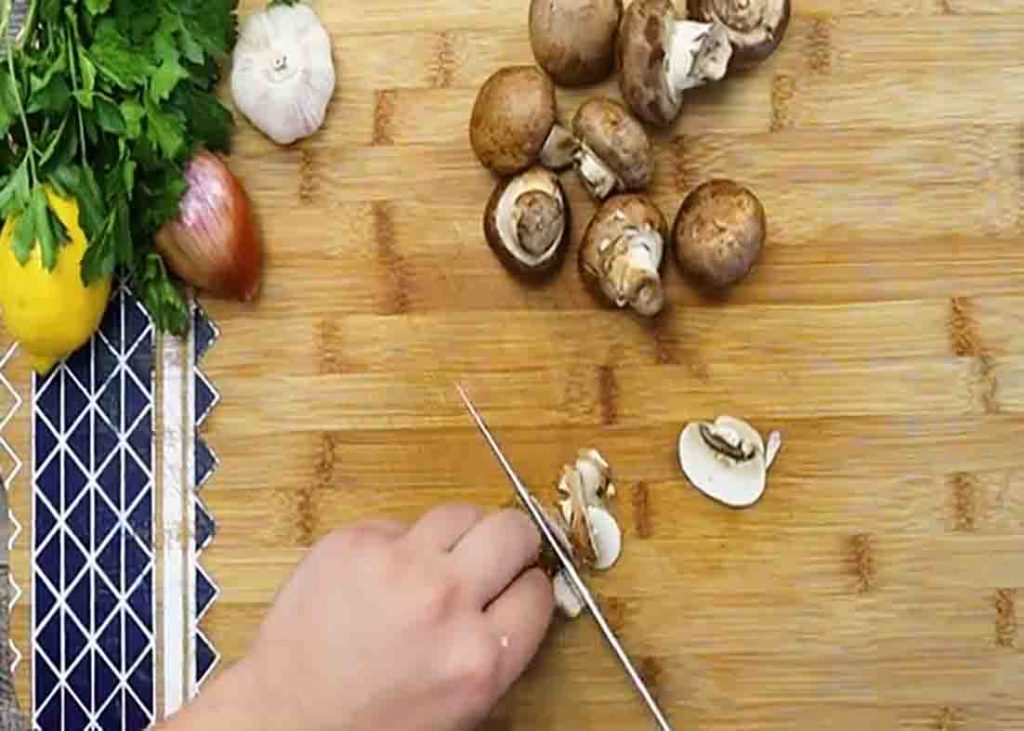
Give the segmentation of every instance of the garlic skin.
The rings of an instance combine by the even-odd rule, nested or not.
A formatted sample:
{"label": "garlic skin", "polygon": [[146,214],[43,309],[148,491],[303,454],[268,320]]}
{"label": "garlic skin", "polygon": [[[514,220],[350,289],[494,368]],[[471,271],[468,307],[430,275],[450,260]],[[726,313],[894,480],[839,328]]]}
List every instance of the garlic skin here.
{"label": "garlic skin", "polygon": [[256,127],[278,144],[289,145],[316,132],[324,123],[327,107],[336,87],[336,78],[330,38],[315,12],[308,6],[302,3],[291,6],[277,5],[253,13],[242,26],[233,56],[231,88],[235,106]]}

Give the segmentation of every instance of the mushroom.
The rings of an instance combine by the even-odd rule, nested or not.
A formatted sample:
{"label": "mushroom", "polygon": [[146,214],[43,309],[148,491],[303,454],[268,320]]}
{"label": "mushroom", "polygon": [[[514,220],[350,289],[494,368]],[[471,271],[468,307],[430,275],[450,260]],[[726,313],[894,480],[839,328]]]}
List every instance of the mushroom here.
{"label": "mushroom", "polygon": [[602,201],[614,192],[630,192],[642,190],[648,186],[652,175],[653,159],[651,143],[643,127],[620,103],[604,98],[595,98],[587,101],[579,108],[573,122],[573,133],[579,144],[575,157],[576,166],[584,186],[593,198]]}
{"label": "mushroom", "polygon": [[738,67],[751,66],[765,59],[773,53],[785,34],[790,19],[790,0],[688,0],[688,16],[694,20],[720,24],[724,27],[733,50],[732,65]]}
{"label": "mushroom", "polygon": [[514,273],[530,278],[540,278],[556,271],[565,259],[571,229],[570,212],[564,191],[556,175],[542,167],[535,167],[517,176],[499,182],[489,200],[484,217],[484,233],[488,244],[505,266]]}
{"label": "mushroom", "polygon": [[667,234],[667,224],[659,209],[645,196],[628,194],[610,198],[597,212],[585,233],[579,256],[579,267],[581,276],[588,288],[619,308],[630,307],[643,316],[654,316],[662,310],[665,300],[660,274]]}
{"label": "mushroom", "polygon": [[579,86],[597,83],[611,75],[615,61],[615,42],[622,13],[622,0],[531,0],[529,22],[531,46],[537,62],[558,84],[566,86]]}
{"label": "mushroom", "polygon": [[627,103],[636,115],[649,124],[661,127],[671,126],[681,112],[684,91],[724,77],[733,51],[729,41],[727,29],[719,23],[704,23],[679,19],[671,0],[635,0],[625,12],[619,34],[617,50],[620,68],[620,88]]}
{"label": "mushroom", "polygon": [[564,571],[559,571],[555,576],[552,582],[555,603],[559,610],[567,617],[571,619],[578,617],[581,613],[584,605],[582,599],[565,575]]}
{"label": "mushroom", "polygon": [[[610,465],[596,449],[579,450],[576,462],[564,467],[558,484],[559,510],[553,513],[541,508],[541,512],[556,538],[567,549],[575,564],[581,568],[603,571],[612,567],[620,557],[622,548],[622,532],[612,513],[606,508],[605,499],[615,495],[615,489],[610,480]],[[565,615],[571,618],[578,616],[582,609],[582,601],[558,564],[549,560],[542,563],[553,576],[554,591],[556,604]]]}
{"label": "mushroom", "polygon": [[500,69],[485,82],[476,99],[470,121],[470,138],[472,147],[481,164],[501,176],[510,176],[526,170],[539,162],[551,169],[560,170],[572,164],[577,145],[570,132],[558,123],[554,87],[549,78],[533,66],[517,66]]}
{"label": "mushroom", "polygon": [[676,259],[683,272],[705,288],[720,290],[738,282],[749,273],[761,252],[765,243],[767,226],[764,208],[752,192],[733,181],[718,179],[704,183],[690,193],[681,205],[673,231],[673,243]]}
{"label": "mushroom", "polygon": [[746,422],[729,416],[721,416],[712,423],[699,422],[688,424],[682,432],[679,440],[678,451],[681,468],[694,487],[713,499],[732,507],[747,507],[756,502],[763,494],[765,488],[767,467],[764,443],[760,434]]}
{"label": "mushroom", "polygon": [[559,504],[561,515],[574,554],[584,566],[598,570],[606,570],[616,563],[621,553],[621,531],[614,518],[605,506],[605,498],[614,495],[614,487],[610,482],[610,467],[597,450],[581,450],[574,465],[564,467],[558,490],[563,497]]}

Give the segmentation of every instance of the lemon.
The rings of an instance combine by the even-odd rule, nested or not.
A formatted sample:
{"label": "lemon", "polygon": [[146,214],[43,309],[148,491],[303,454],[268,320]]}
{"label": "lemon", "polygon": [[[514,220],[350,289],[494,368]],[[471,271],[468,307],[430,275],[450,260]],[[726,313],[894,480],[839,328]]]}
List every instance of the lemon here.
{"label": "lemon", "polygon": [[7,329],[29,355],[33,369],[44,376],[61,360],[89,341],[99,326],[108,303],[111,289],[111,277],[95,281],[87,287],[82,284],[80,266],[88,244],[79,223],[79,208],[74,200],[61,198],[50,188],[46,193],[50,208],[66,228],[70,241],[60,249],[56,265],[52,271],[46,271],[42,264],[40,246],[35,246],[25,267],[19,264],[13,250],[13,237],[16,218],[7,219],[0,235],[0,304]]}

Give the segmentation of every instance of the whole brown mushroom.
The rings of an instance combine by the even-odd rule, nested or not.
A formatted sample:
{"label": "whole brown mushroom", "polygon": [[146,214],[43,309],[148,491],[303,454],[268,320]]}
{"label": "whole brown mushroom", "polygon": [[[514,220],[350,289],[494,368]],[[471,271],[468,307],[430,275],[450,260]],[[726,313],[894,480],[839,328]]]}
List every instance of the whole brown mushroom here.
{"label": "whole brown mushroom", "polygon": [[597,83],[609,77],[614,69],[615,57],[615,42],[622,13],[622,0],[531,0],[529,22],[531,45],[537,62],[557,84],[565,86],[579,86]]}
{"label": "whole brown mushroom", "polygon": [[619,34],[617,49],[620,69],[619,82],[624,99],[638,118],[654,126],[669,127],[681,113],[684,91],[725,77],[733,51],[725,27],[717,23],[704,23],[680,19],[671,0],[635,0],[625,12]]}
{"label": "whole brown mushroom", "polygon": [[556,175],[542,167],[535,167],[517,176],[499,182],[488,202],[484,218],[484,231],[487,242],[502,263],[513,273],[529,279],[540,279],[556,271],[565,259],[571,227],[571,216],[564,191]]}
{"label": "whole brown mushroom", "polygon": [[587,229],[580,250],[578,263],[582,279],[589,289],[604,300],[620,308],[629,307],[641,315],[650,317],[658,314],[664,308],[665,296],[660,274],[668,231],[664,217],[656,205],[645,196],[633,194],[624,194],[609,199],[597,212]]}
{"label": "whole brown mushroom", "polygon": [[726,30],[728,38],[733,48],[732,66],[743,67],[754,65],[770,56],[784,37],[790,17],[790,0],[687,0],[689,18],[697,21],[721,24]]}
{"label": "whole brown mushroom", "polygon": [[653,156],[651,143],[642,125],[619,103],[605,98],[595,98],[587,101],[579,108],[573,122],[573,133],[580,145],[576,155],[576,166],[585,188],[596,200],[603,201],[614,192],[632,192],[645,189],[650,183],[653,167]]}
{"label": "whole brown mushroom", "polygon": [[673,245],[677,261],[684,274],[703,287],[712,290],[721,290],[734,284],[748,275],[763,249],[766,237],[767,226],[764,208],[755,195],[748,189],[730,180],[717,179],[704,183],[690,193],[681,206],[673,231]]}
{"label": "whole brown mushroom", "polygon": [[549,78],[537,68],[530,66],[504,67],[491,76],[481,88],[473,108],[470,125],[471,145],[481,164],[501,176],[515,175],[540,162],[553,170],[570,166],[577,146],[571,134],[558,123],[554,87]]}

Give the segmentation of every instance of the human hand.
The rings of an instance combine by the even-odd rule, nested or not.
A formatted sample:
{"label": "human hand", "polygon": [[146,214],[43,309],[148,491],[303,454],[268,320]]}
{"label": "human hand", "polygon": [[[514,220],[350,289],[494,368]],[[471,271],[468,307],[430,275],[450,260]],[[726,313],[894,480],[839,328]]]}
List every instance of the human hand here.
{"label": "human hand", "polygon": [[553,610],[552,587],[544,573],[532,567],[539,555],[540,536],[526,515],[512,509],[485,516],[479,508],[450,504],[431,511],[411,527],[395,522],[363,522],[334,532],[313,548],[278,596],[261,629],[249,656],[226,674],[223,695],[231,683],[247,690],[262,726],[299,731],[342,731],[470,728],[481,721],[532,660],[548,628]]}

